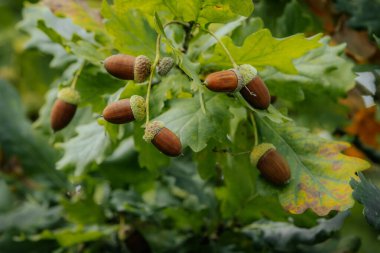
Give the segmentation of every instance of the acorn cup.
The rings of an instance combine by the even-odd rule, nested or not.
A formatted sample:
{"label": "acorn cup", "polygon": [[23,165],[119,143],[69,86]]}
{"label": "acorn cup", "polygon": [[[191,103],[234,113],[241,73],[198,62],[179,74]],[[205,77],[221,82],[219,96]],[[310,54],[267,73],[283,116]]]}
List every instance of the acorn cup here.
{"label": "acorn cup", "polygon": [[78,92],[73,88],[69,87],[70,88],[64,88],[58,92],[58,98],[55,102],[52,108],[50,118],[51,127],[55,133],[56,132],[66,127],[71,121],[75,114],[77,108],[77,104],[78,104],[80,100],[80,96]]}
{"label": "acorn cup", "polygon": [[289,166],[286,160],[278,153],[273,145],[269,143],[263,143],[254,147],[250,155],[250,160],[252,165],[258,168],[263,177],[270,182],[276,185],[284,185],[290,180],[291,174]]}
{"label": "acorn cup", "polygon": [[138,121],[142,121],[145,117],[146,112],[145,105],[145,101],[143,97],[137,95],[133,95],[130,99],[122,99],[116,102],[109,104],[103,111],[103,118],[107,121],[114,124],[122,124],[130,122],[135,120]]}
{"label": "acorn cup", "polygon": [[145,132],[143,139],[148,142],[152,142],[155,147],[159,150],[166,155],[173,157],[179,156],[182,152],[182,145],[179,138],[170,130],[164,126],[164,123],[160,121],[151,121],[146,125]]}
{"label": "acorn cup", "polygon": [[151,61],[146,56],[142,55],[136,57],[128,55],[122,54],[116,54],[118,55],[113,55],[109,57],[104,60],[104,66],[108,73],[120,79],[127,80],[133,80],[138,83],[143,82],[147,79],[150,74],[151,68]]}

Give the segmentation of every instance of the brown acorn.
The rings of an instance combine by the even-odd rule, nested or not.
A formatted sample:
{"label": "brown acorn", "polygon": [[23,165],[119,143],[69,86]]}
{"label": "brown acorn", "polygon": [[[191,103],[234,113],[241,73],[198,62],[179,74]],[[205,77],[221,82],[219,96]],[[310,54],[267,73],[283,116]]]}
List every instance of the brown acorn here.
{"label": "brown acorn", "polygon": [[137,82],[143,82],[147,79],[150,74],[151,68],[151,61],[146,56],[142,55],[136,57],[124,54],[116,54],[118,55],[113,55],[109,57],[104,60],[104,66],[108,73],[120,79],[127,80],[134,80]]}
{"label": "brown acorn", "polygon": [[182,145],[179,138],[170,130],[164,126],[164,123],[160,121],[152,121],[147,124],[145,129],[145,133],[143,137],[146,142],[152,142],[155,147],[159,150],[166,155],[174,157],[179,156],[182,152]]}
{"label": "brown acorn", "polygon": [[130,122],[135,120],[140,121],[144,119],[146,111],[145,110],[145,101],[143,97],[134,95],[129,99],[122,99],[116,102],[109,104],[103,111],[103,116],[105,120],[111,123],[116,124],[122,124]]}
{"label": "brown acorn", "polygon": [[215,72],[208,75],[205,80],[204,83],[208,89],[209,89],[216,92],[232,92],[236,91],[241,84],[242,81],[239,72],[233,69],[231,70],[227,70]]}
{"label": "brown acorn", "polygon": [[267,87],[263,81],[259,76],[256,76],[255,78],[250,81],[247,85],[240,90],[240,92],[244,99],[253,107],[259,109],[267,109],[269,106],[271,101],[271,97],[269,91]]}
{"label": "brown acorn", "polygon": [[251,164],[258,168],[263,177],[270,182],[276,185],[282,185],[288,182],[291,176],[290,168],[286,160],[278,153],[273,145],[269,143],[263,143],[253,148],[250,156]]}
{"label": "brown acorn", "polygon": [[56,132],[66,127],[70,122],[74,116],[77,108],[77,104],[79,103],[80,97],[78,92],[72,88],[63,88],[58,94],[58,98],[53,105],[50,117],[51,128]]}

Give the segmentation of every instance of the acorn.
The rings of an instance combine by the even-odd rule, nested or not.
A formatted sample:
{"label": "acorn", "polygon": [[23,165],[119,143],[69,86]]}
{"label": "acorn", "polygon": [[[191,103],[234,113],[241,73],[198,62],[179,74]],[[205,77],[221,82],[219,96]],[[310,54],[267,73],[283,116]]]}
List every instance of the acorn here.
{"label": "acorn", "polygon": [[243,85],[243,81],[242,76],[241,76],[239,71],[235,69],[231,69],[229,70],[225,70],[212,73],[207,76],[204,82],[207,88],[215,92],[235,92],[235,91],[240,89]]}
{"label": "acorn", "polygon": [[151,61],[146,56],[142,55],[136,57],[128,55],[122,54],[116,54],[118,55],[113,55],[109,57],[104,60],[104,66],[108,73],[120,79],[127,80],[133,80],[138,83],[143,82],[147,79],[150,74],[151,68]]}
{"label": "acorn", "polygon": [[263,81],[259,76],[257,76],[249,82],[244,88],[240,90],[240,93],[247,102],[253,107],[257,109],[261,109],[263,110],[268,108],[271,102],[271,97],[269,91],[267,87]]}
{"label": "acorn", "polygon": [[130,99],[122,99],[118,101],[112,103],[107,106],[103,111],[103,116],[105,120],[111,123],[116,124],[122,124],[130,122],[135,120],[138,121],[142,121],[145,117],[146,112],[145,105],[145,101],[143,97],[137,95],[133,95]]}
{"label": "acorn", "polygon": [[157,71],[160,76],[164,76],[171,70],[174,65],[174,61],[173,58],[169,57],[165,57],[161,59],[160,60],[157,66]]}
{"label": "acorn", "polygon": [[164,126],[164,123],[160,121],[151,121],[146,125],[145,132],[143,139],[148,142],[152,142],[155,147],[159,150],[166,155],[174,157],[179,156],[182,152],[182,145],[179,138],[170,130]]}
{"label": "acorn", "polygon": [[78,92],[74,89],[70,87],[64,88],[58,92],[58,98],[53,105],[50,117],[51,128],[56,132],[66,127],[70,122],[74,116],[77,108],[77,104],[78,104],[80,100],[80,96]]}
{"label": "acorn", "polygon": [[278,153],[273,145],[269,143],[263,143],[254,147],[250,155],[250,160],[252,165],[258,168],[263,177],[270,182],[276,185],[282,185],[286,184],[289,180],[291,176],[290,168],[286,160]]}

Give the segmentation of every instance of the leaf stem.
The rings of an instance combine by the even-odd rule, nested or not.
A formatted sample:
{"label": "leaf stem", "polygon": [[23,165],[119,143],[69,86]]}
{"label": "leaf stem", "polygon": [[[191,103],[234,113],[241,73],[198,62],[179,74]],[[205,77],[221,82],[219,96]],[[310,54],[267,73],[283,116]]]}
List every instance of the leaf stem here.
{"label": "leaf stem", "polygon": [[250,117],[252,124],[252,125],[254,132],[254,146],[257,146],[258,144],[258,133],[257,126],[254,114],[252,113],[250,113]]}
{"label": "leaf stem", "polygon": [[149,107],[150,103],[150,97],[152,82],[154,73],[157,65],[159,61],[160,55],[160,48],[161,36],[159,33],[156,40],[156,53],[154,61],[151,67],[151,72],[149,78],[148,87],[146,97],[146,102],[145,100],[146,106],[146,121],[145,125],[149,122],[150,118],[150,111]]}
{"label": "leaf stem", "polygon": [[234,68],[238,68],[238,66],[234,59],[233,58],[231,54],[224,44],[216,35],[217,34],[215,34],[209,30],[204,30],[207,32],[213,37],[215,38],[215,39],[221,47],[222,47],[226,54],[229,58]]}
{"label": "leaf stem", "polygon": [[83,62],[80,67],[76,72],[74,76],[73,80],[71,84],[71,88],[74,89],[76,88],[76,85],[79,77],[84,67],[85,63],[86,62]]}

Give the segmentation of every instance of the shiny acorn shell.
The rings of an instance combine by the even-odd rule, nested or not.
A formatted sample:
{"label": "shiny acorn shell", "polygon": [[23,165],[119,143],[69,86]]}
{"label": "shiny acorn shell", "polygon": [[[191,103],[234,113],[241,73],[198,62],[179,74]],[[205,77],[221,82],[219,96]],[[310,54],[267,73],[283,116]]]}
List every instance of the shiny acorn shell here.
{"label": "shiny acorn shell", "polygon": [[111,123],[116,124],[122,124],[130,122],[135,120],[135,119],[131,106],[130,99],[122,99],[120,100],[112,103],[107,106],[103,111],[103,116],[105,120]]}
{"label": "shiny acorn shell", "polygon": [[174,157],[179,156],[182,152],[182,147],[181,143],[179,139],[172,131],[165,127],[163,127],[154,137],[151,142],[155,147],[163,153],[168,156]]}
{"label": "shiny acorn shell", "polygon": [[204,82],[207,88],[213,91],[218,92],[234,92],[238,87],[239,83],[239,79],[235,71],[231,70],[222,70],[224,71],[220,71],[209,74],[206,78]]}
{"label": "shiny acorn shell", "polygon": [[122,54],[116,54],[118,55],[114,55],[110,56],[104,60],[104,66],[108,73],[109,73],[115,77],[125,80],[134,80],[134,71],[135,59],[137,59],[133,56]]}
{"label": "shiny acorn shell", "polygon": [[56,132],[66,127],[71,121],[75,114],[77,107],[78,106],[64,101],[64,100],[60,99],[57,99],[54,104],[51,111],[50,120],[51,128],[52,128],[54,132]]}
{"label": "shiny acorn shell", "polygon": [[276,185],[282,185],[288,182],[291,176],[290,168],[287,162],[282,155],[278,153],[273,145],[268,143],[262,143],[254,148],[250,156],[251,160],[251,164],[259,169],[262,176],[268,181]]}
{"label": "shiny acorn shell", "polygon": [[244,99],[254,108],[264,110],[262,109],[267,109],[269,106],[271,101],[271,97],[269,91],[267,87],[263,81],[259,76],[256,76],[255,78],[250,81],[247,85],[240,90],[240,92]]}

